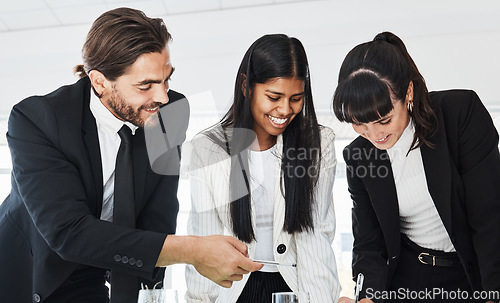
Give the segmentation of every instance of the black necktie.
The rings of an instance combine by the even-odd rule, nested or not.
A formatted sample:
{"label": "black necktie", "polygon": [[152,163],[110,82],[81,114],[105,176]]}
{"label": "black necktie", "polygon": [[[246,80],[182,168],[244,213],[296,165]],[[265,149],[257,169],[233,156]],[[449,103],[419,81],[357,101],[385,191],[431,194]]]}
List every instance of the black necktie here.
{"label": "black necktie", "polygon": [[135,226],[135,213],[134,192],[133,169],[133,155],[132,151],[133,147],[131,129],[124,124],[118,133],[121,139],[121,143],[118,151],[115,170],[114,203],[113,218],[113,222],[119,225],[134,228]]}
{"label": "black necktie", "polygon": [[[126,227],[135,228],[135,213],[133,171],[133,147],[131,129],[124,124],[118,133],[121,139],[121,143],[118,151],[115,169],[114,201],[113,218],[113,223]],[[133,276],[111,271],[111,302],[123,303],[128,302],[132,303],[137,301],[137,278]]]}

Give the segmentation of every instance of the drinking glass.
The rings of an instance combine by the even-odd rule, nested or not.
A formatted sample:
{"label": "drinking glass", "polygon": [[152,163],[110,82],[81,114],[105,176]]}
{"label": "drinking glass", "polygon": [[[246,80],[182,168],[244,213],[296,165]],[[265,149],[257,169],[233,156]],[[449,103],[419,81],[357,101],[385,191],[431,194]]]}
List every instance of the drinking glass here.
{"label": "drinking glass", "polygon": [[140,289],[137,303],[179,303],[178,301],[177,290],[171,289]]}
{"label": "drinking glass", "polygon": [[272,298],[272,303],[309,303],[309,293],[307,292],[280,292],[278,293],[273,293]]}

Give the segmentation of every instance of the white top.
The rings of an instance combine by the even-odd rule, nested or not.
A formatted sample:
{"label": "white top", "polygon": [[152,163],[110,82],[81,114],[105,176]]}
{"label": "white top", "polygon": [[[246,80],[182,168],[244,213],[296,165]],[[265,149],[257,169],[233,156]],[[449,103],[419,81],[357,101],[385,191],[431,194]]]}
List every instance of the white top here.
{"label": "white top", "polygon": [[412,143],[415,131],[411,120],[400,138],[393,147],[387,150],[391,162],[398,199],[401,232],[408,236],[409,239],[418,245],[426,248],[448,252],[456,251],[449,237],[431,196],[428,189],[420,148],[415,149],[406,155]]}
{"label": "white top", "polygon": [[118,150],[121,142],[118,132],[125,123],[129,128],[130,126],[133,136],[138,127],[128,122],[121,121],[116,117],[105,107],[97,96],[91,91],[90,109],[96,121],[101,157],[103,177],[103,197],[102,210],[100,219],[103,220],[113,222],[114,191],[115,169]]}
{"label": "white top", "polygon": [[[251,195],[253,204],[252,207],[255,208],[255,225],[256,245],[254,259],[261,260],[274,261],[273,246],[273,226],[274,192],[274,170],[275,164],[278,159],[275,153],[275,147],[262,151],[256,151],[250,150],[249,155],[249,167]],[[266,272],[278,272],[277,266],[270,265],[266,265],[260,270]]]}

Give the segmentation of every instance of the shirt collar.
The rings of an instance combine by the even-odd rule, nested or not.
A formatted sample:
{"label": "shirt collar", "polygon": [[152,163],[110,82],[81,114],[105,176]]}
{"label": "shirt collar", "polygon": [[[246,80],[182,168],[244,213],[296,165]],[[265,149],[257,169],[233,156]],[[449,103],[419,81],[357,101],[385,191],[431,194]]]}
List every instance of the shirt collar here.
{"label": "shirt collar", "polygon": [[133,136],[138,127],[133,124],[129,122],[125,122],[119,119],[115,116],[106,108],[98,97],[91,91],[90,105],[90,109],[92,113],[96,120],[97,126],[110,135],[116,134],[121,128],[124,124],[128,126],[131,129]]}
{"label": "shirt collar", "polygon": [[414,124],[413,126],[413,121],[410,117],[410,120],[407,127],[406,127],[398,141],[394,144],[394,146],[389,149],[388,148],[388,152],[400,150],[398,151],[404,151],[405,156],[410,149],[412,145],[414,137],[415,131]]}

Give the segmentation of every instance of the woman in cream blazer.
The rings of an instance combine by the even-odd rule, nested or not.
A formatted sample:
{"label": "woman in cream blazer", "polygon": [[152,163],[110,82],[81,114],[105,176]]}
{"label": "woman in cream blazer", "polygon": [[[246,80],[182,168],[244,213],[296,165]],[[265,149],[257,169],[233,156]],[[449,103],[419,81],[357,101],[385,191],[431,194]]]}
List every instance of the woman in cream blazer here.
{"label": "woman in cream blazer", "polygon": [[[241,65],[236,84],[235,94],[241,93],[248,107],[238,108],[237,96],[231,109],[221,123],[193,137],[190,167],[192,209],[188,225],[188,233],[196,235],[231,235],[247,243],[250,258],[255,259],[259,235],[252,237],[258,229],[260,206],[254,195],[260,187],[272,188],[272,242],[264,248],[271,252],[274,261],[284,265],[277,267],[277,275],[267,281],[260,278],[260,272],[244,275],[242,281],[234,282],[231,288],[223,288],[203,277],[191,265],[186,268],[187,302],[271,302],[271,292],[287,290],[309,292],[311,302],[337,302],[340,291],[334,254],[331,246],[335,230],[335,216],[332,193],[336,162],[334,147],[334,134],[331,129],[317,124],[311,97],[308,73],[300,73],[301,65],[293,55],[306,57],[302,46],[297,39],[281,35],[267,35],[256,41],[248,51]],[[298,203],[297,217],[286,216],[292,206],[287,206],[285,183],[286,173],[299,179],[306,174],[314,175],[315,182],[311,194],[310,206]],[[293,63],[289,73],[275,75],[261,80],[251,66],[262,64],[262,58],[288,58],[275,49],[281,43],[284,49],[292,46],[294,51],[286,51]],[[250,197],[250,240],[245,239],[244,232],[235,232],[234,214],[230,205],[242,197]],[[315,140],[317,148],[286,148],[285,140],[293,140],[289,132],[298,131],[312,118],[317,131],[316,136],[296,140]],[[257,169],[255,162],[250,161],[252,150],[269,151],[273,163]],[[245,110],[251,112],[253,129],[237,128],[238,116]],[[285,161],[317,157],[314,167],[284,165]],[[308,214],[311,221],[310,226],[290,232],[290,226],[297,222],[296,217],[308,218]],[[271,173],[272,185],[254,179],[256,169],[265,175]],[[282,279],[284,289],[268,285],[278,283]],[[242,185],[231,191],[231,182]],[[260,288],[269,287],[265,294],[261,294]],[[297,200],[302,198],[301,193],[296,191]],[[245,79],[249,79],[250,85],[246,86]],[[263,56],[262,51],[272,55]],[[257,78],[254,85],[252,77]]]}

